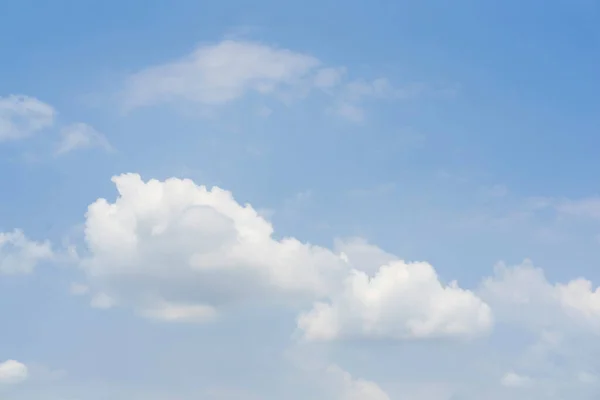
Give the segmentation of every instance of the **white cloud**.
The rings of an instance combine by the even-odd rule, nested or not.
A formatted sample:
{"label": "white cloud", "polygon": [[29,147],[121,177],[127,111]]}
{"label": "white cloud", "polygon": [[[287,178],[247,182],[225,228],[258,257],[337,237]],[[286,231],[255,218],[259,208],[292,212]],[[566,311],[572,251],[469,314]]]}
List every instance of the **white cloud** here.
{"label": "white cloud", "polygon": [[69,290],[72,295],[80,296],[83,295],[87,294],[89,291],[89,287],[86,285],[78,283],[72,283]]}
{"label": "white cloud", "polygon": [[[490,309],[472,293],[461,289],[454,283],[443,287],[432,267],[425,263],[406,264],[398,260],[378,269],[374,266],[394,257],[361,240],[338,241],[337,247],[345,252],[341,255],[329,249],[304,243],[292,238],[274,239],[272,226],[249,205],[240,206],[229,192],[216,188],[208,189],[189,180],[172,179],[143,181],[138,174],[126,174],[113,178],[120,196],[112,203],[100,198],[90,206],[86,215],[85,234],[89,255],[81,259],[81,267],[86,274],[94,305],[98,307],[119,305],[133,307],[140,315],[163,321],[203,321],[213,319],[223,306],[242,302],[267,300],[301,305],[322,298],[330,299],[333,303],[321,305],[319,309],[303,316],[300,324],[312,338],[325,335],[329,340],[349,332],[397,338],[476,335],[488,329],[491,324]],[[371,279],[358,269],[377,270],[377,275]],[[331,332],[318,331],[327,327]]]}
{"label": "white cloud", "polygon": [[527,376],[518,374],[512,371],[509,371],[502,377],[501,382],[502,385],[508,387],[513,387],[513,388],[529,386],[532,382],[531,378]]}
{"label": "white cloud", "polygon": [[374,382],[362,379],[356,379],[351,376],[351,374],[336,365],[331,365],[325,370],[336,387],[336,392],[340,394],[336,397],[340,400],[390,400],[389,395],[379,387],[379,385]]}
{"label": "white cloud", "polygon": [[235,101],[250,93],[272,96],[287,103],[298,98],[302,98],[314,90],[331,97],[334,105],[328,109],[335,114],[352,121],[360,122],[365,119],[364,101],[368,99],[409,99],[428,92],[427,85],[412,84],[402,88],[394,88],[387,79],[380,78],[369,81],[363,79],[350,80],[345,67],[324,66],[322,61],[311,55],[271,46],[258,42],[228,39],[217,43],[200,45],[190,54],[180,59],[146,68],[128,77],[122,95],[123,107],[128,110],[163,103],[190,102],[206,106],[217,106]]}
{"label": "white cloud", "polygon": [[108,309],[113,307],[117,304],[115,299],[105,293],[100,292],[94,295],[93,296],[89,304],[94,308],[101,309]]}
{"label": "white cloud", "polygon": [[180,60],[165,64],[147,68],[129,77],[125,94],[125,104],[128,109],[181,99],[208,105],[219,105],[235,100],[250,92],[265,94],[272,93],[285,86],[296,85],[308,78],[309,74],[320,64],[319,60],[312,56],[268,46],[260,43],[245,41],[226,40],[219,43],[200,46],[189,55]]}
{"label": "white cloud", "polygon": [[[53,107],[33,97],[21,95],[11,95],[6,97],[0,97],[0,142],[27,138],[54,125],[57,113]],[[105,137],[90,126],[84,123],[74,123],[61,128],[60,135],[60,141],[55,151],[55,155],[63,155],[74,150],[93,147],[99,147],[111,152],[112,147]]]}
{"label": "white cloud", "polygon": [[496,266],[494,276],[484,280],[479,293],[494,309],[495,313],[505,320],[514,322],[537,329],[554,329],[560,331],[586,330],[600,333],[600,288],[593,288],[591,281],[581,278],[574,279],[566,283],[549,283],[542,269],[534,267],[530,260],[526,260],[520,265],[509,267],[501,263]]}
{"label": "white cloud", "polygon": [[54,255],[49,241],[39,242],[29,240],[21,230],[15,230],[11,232],[0,232],[0,274],[22,274],[32,272],[35,267],[39,262],[52,259]]}
{"label": "white cloud", "polygon": [[307,340],[330,340],[342,337],[364,337],[402,339],[412,339],[446,337],[472,337],[487,333],[492,327],[492,314],[490,308],[479,298],[473,292],[459,288],[455,281],[446,286],[441,283],[433,267],[426,263],[407,263],[403,261],[393,261],[380,267],[374,277],[355,269],[346,280],[342,291],[331,295],[328,302],[317,302],[311,311],[301,315],[298,320],[298,325]]}
{"label": "white cloud", "polygon": [[100,148],[106,151],[112,151],[112,147],[106,138],[106,137],[89,125],[84,123],[76,123],[66,126],[61,129],[61,138],[54,155],[63,155],[75,150],[96,147]]}
{"label": "white cloud", "polygon": [[85,236],[90,253],[89,257],[82,259],[81,265],[90,280],[90,286],[111,297],[115,303],[135,305],[141,314],[168,320],[203,315],[212,307],[267,295],[294,295],[311,298],[329,291],[333,276],[344,273],[344,262],[336,255],[327,249],[302,243],[293,238],[273,239],[273,227],[249,205],[243,206],[237,203],[229,192],[217,188],[209,189],[196,185],[190,180],[170,179],[163,182],[155,180],[144,182],[138,175],[128,174],[113,178],[120,196],[113,204],[101,198],[89,207],[85,227]]}
{"label": "white cloud", "polygon": [[7,360],[7,361],[0,363],[0,385],[7,385],[16,384],[20,383],[24,381],[28,378],[28,369],[26,365],[14,360]]}
{"label": "white cloud", "polygon": [[0,142],[5,141],[22,139],[30,136],[35,133],[53,125],[56,114],[56,111],[49,105],[35,98],[22,95],[11,95],[6,97],[0,97]]}

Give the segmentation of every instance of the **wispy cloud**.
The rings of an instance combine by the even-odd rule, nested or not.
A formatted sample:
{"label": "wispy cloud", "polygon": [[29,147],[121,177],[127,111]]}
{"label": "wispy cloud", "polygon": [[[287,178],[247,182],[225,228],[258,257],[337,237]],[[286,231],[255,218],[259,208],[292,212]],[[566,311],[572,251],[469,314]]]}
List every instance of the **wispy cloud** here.
{"label": "wispy cloud", "polygon": [[287,86],[297,85],[306,80],[309,76],[321,63],[313,56],[268,46],[260,43],[245,41],[225,40],[219,43],[200,46],[182,59],[147,68],[129,77],[123,97],[124,106],[129,109],[182,99],[208,105],[221,105],[235,100],[250,92],[262,94],[270,94]]}
{"label": "wispy cloud", "polygon": [[61,139],[55,152],[55,156],[61,156],[76,150],[92,148],[97,147],[109,152],[113,151],[113,149],[106,137],[91,126],[84,123],[75,123],[61,128]]}
{"label": "wispy cloud", "polygon": [[164,103],[191,102],[207,107],[217,107],[236,101],[249,94],[254,94],[273,97],[288,104],[315,91],[331,97],[332,105],[328,108],[331,113],[348,120],[358,122],[363,121],[366,115],[365,104],[367,100],[405,100],[436,92],[444,92],[422,83],[412,83],[402,87],[395,87],[386,78],[368,79],[350,79],[347,67],[329,66],[315,56],[257,42],[237,39],[228,39],[217,43],[200,45],[191,53],[179,59],[143,69],[128,77],[121,98],[123,109],[128,110]]}
{"label": "wispy cloud", "polygon": [[505,373],[501,380],[501,383],[503,386],[515,388],[528,386],[532,384],[532,379],[527,376],[518,374],[512,371]]}
{"label": "wispy cloud", "polygon": [[6,97],[0,97],[0,142],[4,141],[24,139],[38,132],[50,127],[54,124],[55,118],[57,113],[53,107],[33,97],[21,95],[11,95]]}

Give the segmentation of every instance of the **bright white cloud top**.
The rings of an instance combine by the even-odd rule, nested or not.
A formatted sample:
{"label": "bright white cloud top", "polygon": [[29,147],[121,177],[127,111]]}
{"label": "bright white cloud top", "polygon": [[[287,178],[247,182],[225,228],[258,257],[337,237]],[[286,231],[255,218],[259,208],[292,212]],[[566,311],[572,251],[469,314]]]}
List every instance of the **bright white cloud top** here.
{"label": "bright white cloud top", "polygon": [[27,379],[29,374],[28,369],[26,365],[15,360],[8,360],[0,363],[0,385],[12,385],[21,383]]}
{"label": "bright white cloud top", "polygon": [[441,283],[433,267],[426,263],[407,263],[403,261],[395,261],[380,267],[376,275],[371,277],[362,271],[352,270],[346,278],[341,292],[331,294],[331,302],[317,302],[311,311],[300,316],[297,326],[305,332],[305,338],[311,340],[330,340],[347,336],[380,338],[401,340],[408,339],[451,337],[475,337],[489,332],[493,322],[491,308],[472,292],[459,288],[455,281],[446,286]]}
{"label": "bright white cloud top", "polygon": [[[231,304],[262,300],[283,301],[331,299],[331,304],[316,303],[314,310],[299,317],[299,327],[306,332],[306,338],[331,340],[347,334],[392,339],[475,336],[487,332],[493,323],[490,308],[472,292],[459,288],[455,282],[443,286],[430,264],[396,261],[380,266],[373,276],[351,267],[351,256],[357,255],[357,266],[379,261],[385,252],[357,240],[338,244],[347,253],[339,253],[290,238],[274,239],[272,225],[250,206],[237,203],[231,193],[216,187],[209,189],[188,180],[175,179],[143,181],[138,174],[125,174],[113,178],[119,194],[114,203],[102,198],[90,205],[86,216],[85,237],[90,254],[79,262],[89,280],[89,285],[100,293],[93,303],[102,309],[119,304],[133,307],[145,316],[166,321],[195,321],[213,318],[221,307]],[[372,260],[363,258],[368,252],[377,256]]]}

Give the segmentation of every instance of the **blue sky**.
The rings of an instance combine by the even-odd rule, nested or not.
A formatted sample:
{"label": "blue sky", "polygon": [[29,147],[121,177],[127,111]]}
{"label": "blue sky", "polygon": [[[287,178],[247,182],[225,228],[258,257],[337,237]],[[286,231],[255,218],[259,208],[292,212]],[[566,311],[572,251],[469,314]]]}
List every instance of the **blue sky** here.
{"label": "blue sky", "polygon": [[593,399],[600,393],[597,336],[600,332],[599,255],[600,227],[598,106],[600,49],[600,4],[594,0],[506,2],[477,1],[363,2],[187,1],[21,1],[0,6],[0,171],[0,321],[0,394],[11,399],[226,399],[327,398],[345,400]]}

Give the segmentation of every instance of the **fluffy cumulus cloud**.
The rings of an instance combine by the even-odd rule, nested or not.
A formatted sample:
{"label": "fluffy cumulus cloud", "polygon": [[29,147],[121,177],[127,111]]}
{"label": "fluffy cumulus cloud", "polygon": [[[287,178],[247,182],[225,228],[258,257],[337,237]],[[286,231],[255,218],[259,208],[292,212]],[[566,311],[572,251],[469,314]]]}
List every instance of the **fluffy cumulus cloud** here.
{"label": "fluffy cumulus cloud", "polygon": [[155,180],[144,182],[139,175],[127,174],[113,178],[120,196],[113,204],[101,198],[89,207],[84,232],[90,254],[80,262],[89,279],[92,289],[99,290],[115,304],[134,304],[145,315],[170,321],[193,319],[212,316],[219,306],[256,298],[262,295],[318,296],[330,291],[336,276],[343,272],[344,262],[340,257],[327,249],[302,243],[292,238],[274,239],[272,226],[250,206],[237,203],[229,192],[216,188],[209,189],[195,184],[191,180],[170,179],[163,182]]}
{"label": "fluffy cumulus cloud", "polygon": [[0,385],[11,385],[20,383],[26,380],[29,374],[28,369],[26,365],[15,360],[8,360],[0,363]]}
{"label": "fluffy cumulus cloud", "polygon": [[[176,179],[143,181],[138,174],[126,174],[113,178],[120,196],[113,203],[101,198],[89,206],[84,227],[88,253],[79,263],[86,275],[93,305],[100,308],[122,305],[133,307],[143,316],[163,321],[201,321],[213,318],[221,308],[230,304],[268,299],[286,302],[300,299],[304,304],[319,299],[329,299],[331,303],[317,303],[315,310],[301,316],[299,324],[308,337],[331,339],[348,334],[398,338],[476,335],[489,329],[491,317],[489,308],[471,292],[459,288],[456,283],[442,285],[432,266],[422,263],[386,262],[396,258],[361,240],[338,241],[336,246],[340,252],[302,242],[292,238],[275,239],[272,225],[248,205],[240,205],[229,192],[216,188],[208,189],[189,180]],[[377,271],[372,278],[366,271]]]}
{"label": "fluffy cumulus cloud", "polygon": [[492,325],[492,315],[490,307],[472,292],[459,288],[455,281],[446,286],[442,284],[432,266],[426,263],[409,263],[402,261],[394,261],[382,266],[373,277],[363,272],[354,269],[345,281],[343,290],[332,294],[328,302],[317,302],[312,310],[301,315],[298,320],[298,326],[304,333],[306,340],[330,340],[342,337],[367,337],[401,339],[447,337],[473,337],[488,332]]}
{"label": "fluffy cumulus cloud", "polygon": [[32,272],[36,265],[40,262],[51,259],[55,256],[49,241],[38,242],[28,239],[21,230],[15,230],[10,232],[0,232],[0,274],[20,274]]}
{"label": "fluffy cumulus cloud", "polygon": [[123,93],[123,107],[130,109],[162,103],[171,103],[181,101],[197,103],[206,106],[222,105],[239,99],[248,94],[270,95],[287,102],[305,96],[313,90],[332,97],[333,101],[332,111],[339,116],[356,121],[362,121],[366,115],[362,105],[366,99],[405,99],[420,95],[426,91],[426,86],[412,84],[404,88],[395,88],[386,79],[380,78],[372,80],[350,80],[345,67],[330,67],[314,56],[253,41],[235,40],[225,40],[217,43],[199,45],[191,54],[180,59],[144,69],[130,76],[127,80]]}
{"label": "fluffy cumulus cloud", "polygon": [[[254,302],[280,305],[296,315],[297,329],[303,339],[294,343],[305,352],[322,348],[324,342],[343,339],[356,339],[408,341],[443,338],[472,339],[489,333],[495,321],[529,329],[540,341],[502,360],[503,366],[472,392],[501,394],[524,398],[542,393],[554,393],[555,398],[571,390],[575,393],[597,393],[596,364],[581,352],[580,333],[600,334],[600,292],[590,281],[580,278],[562,283],[550,283],[543,272],[527,260],[516,266],[498,264],[491,275],[472,290],[461,288],[456,281],[442,282],[433,266],[425,262],[407,262],[360,238],[336,240],[332,248],[311,245],[290,237],[277,237],[271,223],[250,205],[239,203],[231,193],[217,187],[207,188],[187,179],[143,180],[138,174],[124,174],[113,178],[118,193],[116,199],[98,199],[88,207],[84,225],[85,245],[77,259],[82,276],[70,288],[71,294],[88,299],[92,307],[100,309],[123,307],[133,310],[141,317],[165,323],[180,322],[210,322],[232,307]],[[19,231],[0,234],[0,273],[30,272],[38,262],[55,256],[49,243],[32,241]],[[323,369],[331,360],[311,369],[326,377],[325,384],[333,387],[332,398],[343,400],[388,400],[401,391],[392,385],[383,390],[377,383],[353,377],[335,365]],[[8,361],[0,367],[0,383],[16,383],[27,378],[27,367],[15,361]],[[452,393],[466,399],[478,398],[459,381],[436,394],[414,397],[449,399]],[[426,393],[415,387],[415,393]]]}
{"label": "fluffy cumulus cloud", "polygon": [[574,279],[564,283],[549,283],[542,269],[535,267],[531,261],[527,260],[521,264],[511,267],[501,264],[496,265],[494,276],[485,279],[480,289],[479,294],[494,307],[495,311],[502,319],[538,330],[557,330],[571,332],[584,330],[590,332],[600,333],[600,288],[594,288],[592,282],[583,278]]}
{"label": "fluffy cumulus cloud", "polygon": [[35,98],[22,95],[12,95],[5,97],[0,97],[0,142],[5,141],[22,139],[30,136],[37,132],[49,127],[53,125],[56,116],[56,112],[53,107]]}
{"label": "fluffy cumulus cloud", "polygon": [[[145,318],[165,323],[182,322],[210,322],[232,307],[241,307],[250,302],[257,304],[278,304],[296,315],[297,330],[303,340],[294,342],[305,351],[318,348],[328,341],[350,339],[409,341],[440,338],[472,339],[489,333],[495,321],[529,329],[539,340],[504,364],[505,374],[497,373],[484,389],[521,396],[544,390],[562,393],[579,385],[582,392],[594,392],[596,387],[596,368],[578,349],[581,331],[593,336],[600,333],[600,292],[590,281],[580,278],[562,283],[550,283],[542,271],[527,260],[516,266],[498,264],[491,275],[472,290],[461,288],[456,281],[442,282],[433,266],[425,262],[407,262],[360,238],[338,239],[331,248],[312,245],[290,237],[277,237],[271,223],[250,205],[239,203],[231,193],[217,187],[207,188],[187,179],[143,180],[138,174],[125,174],[112,178],[118,193],[115,200],[98,199],[88,207],[84,224],[85,246],[76,258],[82,275],[70,288],[71,294],[86,298],[94,309],[125,307]],[[49,243],[31,241],[19,230],[0,234],[0,273],[28,273],[41,261],[56,257]],[[337,366],[317,369],[335,386],[333,393],[341,400],[387,400],[391,396],[374,382],[355,378]],[[27,368],[13,360],[0,367],[1,382],[17,382],[27,377]],[[576,367],[572,371],[554,360],[558,356]],[[458,384],[443,393],[461,392]]]}

